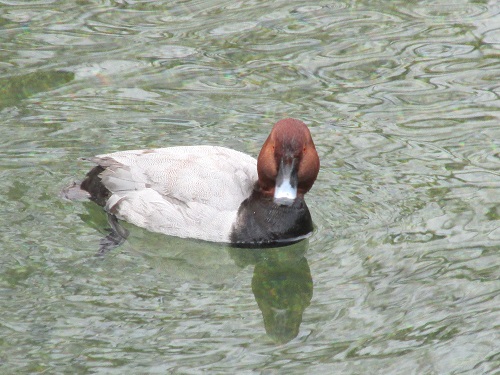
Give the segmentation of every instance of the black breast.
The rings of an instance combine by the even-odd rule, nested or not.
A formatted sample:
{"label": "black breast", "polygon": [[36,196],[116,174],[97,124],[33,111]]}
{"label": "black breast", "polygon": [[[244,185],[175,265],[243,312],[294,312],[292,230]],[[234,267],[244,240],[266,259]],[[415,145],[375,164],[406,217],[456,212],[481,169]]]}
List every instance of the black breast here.
{"label": "black breast", "polygon": [[307,206],[303,198],[297,198],[292,205],[288,206],[280,205],[274,203],[272,198],[263,196],[260,192],[254,191],[251,196],[242,203],[238,211],[238,215],[236,223],[233,227],[230,240],[233,246],[242,247],[268,247],[288,245],[293,242],[297,242],[312,232],[313,228],[312,220]]}

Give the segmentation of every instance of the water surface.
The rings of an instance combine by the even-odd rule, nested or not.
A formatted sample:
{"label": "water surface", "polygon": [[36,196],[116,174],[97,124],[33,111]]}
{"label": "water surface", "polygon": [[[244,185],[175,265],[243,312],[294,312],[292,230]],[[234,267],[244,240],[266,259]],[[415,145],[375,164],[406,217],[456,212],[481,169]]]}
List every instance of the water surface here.
{"label": "water surface", "polygon": [[[318,1],[313,4],[294,1],[10,1],[0,1],[0,201],[0,373],[104,373],[255,374],[266,373],[425,374],[495,374],[500,366],[499,330],[500,154],[499,90],[500,8],[496,1]],[[125,149],[197,144],[224,145],[256,156],[273,123],[283,117],[298,117],[309,125],[322,162],[319,178],[307,199],[317,229],[309,241],[281,250],[245,251],[157,235],[129,226],[132,235],[124,245],[103,257],[95,257],[100,239],[108,232],[105,214],[93,204],[67,202],[58,194],[65,185],[83,176],[90,166],[77,158]]]}

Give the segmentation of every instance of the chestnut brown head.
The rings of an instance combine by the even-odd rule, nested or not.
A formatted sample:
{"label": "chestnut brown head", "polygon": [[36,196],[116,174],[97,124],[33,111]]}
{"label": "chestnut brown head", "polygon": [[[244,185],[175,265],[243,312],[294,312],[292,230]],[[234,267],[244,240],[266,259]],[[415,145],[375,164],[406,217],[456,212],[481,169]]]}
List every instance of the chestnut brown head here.
{"label": "chestnut brown head", "polygon": [[291,205],[296,197],[301,197],[310,190],[318,174],[320,165],[319,158],[308,127],[300,120],[290,118],[279,121],[275,124],[258,157],[257,168],[259,178],[258,183],[261,192],[266,195],[273,196],[275,202],[284,205]]}

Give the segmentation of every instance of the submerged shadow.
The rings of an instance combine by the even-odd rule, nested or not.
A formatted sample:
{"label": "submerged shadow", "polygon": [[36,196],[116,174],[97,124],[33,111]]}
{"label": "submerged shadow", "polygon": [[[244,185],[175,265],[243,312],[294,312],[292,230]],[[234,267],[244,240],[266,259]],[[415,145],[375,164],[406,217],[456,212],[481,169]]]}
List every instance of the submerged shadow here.
{"label": "submerged shadow", "polygon": [[41,92],[49,91],[68,83],[74,79],[75,75],[73,72],[52,70],[47,71],[41,71],[8,77],[0,79],[0,109],[14,105],[15,105],[20,101]]}

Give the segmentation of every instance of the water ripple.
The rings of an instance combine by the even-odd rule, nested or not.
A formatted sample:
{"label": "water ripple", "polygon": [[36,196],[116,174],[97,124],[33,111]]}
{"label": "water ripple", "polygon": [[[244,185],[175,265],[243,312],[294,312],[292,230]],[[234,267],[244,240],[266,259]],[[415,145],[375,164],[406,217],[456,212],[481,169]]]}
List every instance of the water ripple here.
{"label": "water ripple", "polygon": [[[494,373],[498,357],[495,327],[498,295],[498,268],[500,161],[498,31],[500,9],[495,1],[327,1],[316,2],[235,0],[65,2],[0,0],[1,79],[16,84],[17,96],[6,90],[2,117],[1,162],[2,242],[0,284],[2,358],[11,373],[132,372],[231,373],[275,372],[298,373],[448,373],[467,372]],[[83,176],[88,166],[77,161],[78,157],[122,149],[197,144],[219,144],[257,155],[273,121],[290,115],[308,122],[322,162],[319,177],[307,199],[316,227],[307,255],[315,291],[294,339],[279,346],[270,339],[252,288],[253,271],[266,267],[237,264],[224,247],[154,237],[144,232],[105,259],[94,260],[95,246],[107,227],[105,214],[92,204],[69,204],[57,197],[62,185]],[[32,72],[47,71],[75,72],[75,78],[59,86]],[[274,280],[261,283],[268,297],[279,291]]]}
{"label": "water ripple", "polygon": [[464,23],[473,19],[475,20],[491,16],[491,10],[487,5],[471,3],[464,0],[459,0],[461,1],[454,2],[452,6],[448,6],[444,7],[440,5],[425,1],[420,3],[416,6],[410,8],[405,6],[398,10],[407,14],[413,18],[422,18],[429,22],[438,23]]}
{"label": "water ripple", "polygon": [[465,45],[439,44],[434,42],[434,43],[412,46],[413,51],[417,56],[425,58],[439,58],[454,57],[468,54],[473,51],[476,47],[469,45]]}

